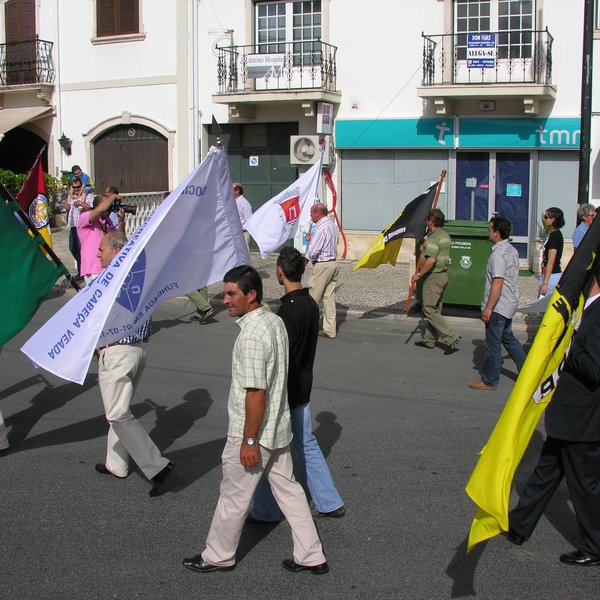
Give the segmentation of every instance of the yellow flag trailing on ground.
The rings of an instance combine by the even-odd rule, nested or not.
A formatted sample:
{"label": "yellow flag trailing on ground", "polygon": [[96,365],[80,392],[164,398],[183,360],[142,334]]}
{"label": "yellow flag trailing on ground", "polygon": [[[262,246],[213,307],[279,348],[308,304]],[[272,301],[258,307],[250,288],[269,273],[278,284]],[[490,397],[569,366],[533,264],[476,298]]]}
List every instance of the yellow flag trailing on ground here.
{"label": "yellow flag trailing on ground", "polygon": [[418,238],[422,239],[426,231],[425,219],[428,212],[432,207],[435,200],[439,182],[432,186],[423,194],[411,201],[388,227],[375,238],[363,256],[352,269],[365,268],[376,268],[378,265],[388,263],[395,266],[403,238]]}
{"label": "yellow flag trailing on ground", "polygon": [[468,552],[477,544],[508,530],[508,505],[513,476],[527,447],[541,415],[553,396],[562,363],[568,350],[575,326],[580,318],[591,275],[594,271],[600,247],[600,219],[594,221],[563,274],[557,287],[553,293],[541,324],[516,383],[465,489],[478,508],[470,530],[468,544]]}

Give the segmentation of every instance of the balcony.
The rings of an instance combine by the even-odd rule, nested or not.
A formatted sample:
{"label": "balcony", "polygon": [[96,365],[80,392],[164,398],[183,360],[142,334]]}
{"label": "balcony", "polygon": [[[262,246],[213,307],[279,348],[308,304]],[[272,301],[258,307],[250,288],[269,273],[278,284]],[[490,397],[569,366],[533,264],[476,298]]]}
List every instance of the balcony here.
{"label": "balcony", "polygon": [[[482,43],[491,58],[479,59],[472,52],[475,46],[466,33],[423,35],[423,85],[417,89],[419,97],[433,100],[437,114],[449,114],[454,100],[516,98],[522,101],[524,114],[538,114],[541,100],[555,100],[557,89],[552,83],[552,52],[553,38],[547,28],[543,30],[516,30],[484,33],[480,35],[489,41]],[[489,42],[493,38],[493,47]]]}
{"label": "balcony", "polygon": [[314,102],[321,101],[339,104],[341,95],[336,89],[336,47],[319,40],[224,47],[217,47],[217,73],[218,93],[212,96],[215,103],[228,104],[231,116],[253,118],[256,104],[278,102],[300,103],[308,116],[312,116],[314,109]]}

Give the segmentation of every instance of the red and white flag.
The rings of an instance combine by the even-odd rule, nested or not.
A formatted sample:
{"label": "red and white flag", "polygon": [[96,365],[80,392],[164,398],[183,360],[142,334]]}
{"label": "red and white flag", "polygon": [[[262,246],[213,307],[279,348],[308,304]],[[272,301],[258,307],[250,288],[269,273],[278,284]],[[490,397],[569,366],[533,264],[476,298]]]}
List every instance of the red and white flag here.
{"label": "red and white flag", "polygon": [[262,206],[245,222],[244,227],[254,239],[259,247],[262,259],[264,259],[277,250],[289,239],[293,238],[296,234],[300,223],[308,222],[310,218],[310,208],[314,204],[321,173],[321,160],[288,187]]}

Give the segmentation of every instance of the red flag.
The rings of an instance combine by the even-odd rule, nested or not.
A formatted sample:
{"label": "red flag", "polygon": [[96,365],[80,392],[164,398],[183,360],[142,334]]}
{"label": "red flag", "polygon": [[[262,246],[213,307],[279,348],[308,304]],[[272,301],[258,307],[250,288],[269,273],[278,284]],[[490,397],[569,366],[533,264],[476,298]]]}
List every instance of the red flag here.
{"label": "red flag", "polygon": [[46,147],[44,146],[40,151],[21,189],[16,195],[16,197],[22,209],[29,217],[32,222],[43,236],[48,244],[52,247],[51,237],[49,227],[49,214],[47,196],[41,161],[41,157]]}

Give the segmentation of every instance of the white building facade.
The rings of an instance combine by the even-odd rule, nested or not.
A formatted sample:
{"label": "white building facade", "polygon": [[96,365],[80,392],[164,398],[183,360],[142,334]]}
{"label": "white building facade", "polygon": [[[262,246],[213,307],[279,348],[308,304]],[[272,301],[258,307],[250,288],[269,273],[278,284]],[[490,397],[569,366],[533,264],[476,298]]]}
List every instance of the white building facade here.
{"label": "white building facade", "polygon": [[[358,258],[372,239],[412,199],[447,171],[439,205],[449,219],[485,221],[497,213],[511,219],[523,266],[535,265],[540,216],[546,207],[559,206],[565,213],[564,238],[569,239],[575,226],[578,180],[582,46],[584,0],[570,0],[567,20],[564,0],[374,0],[368,3],[352,0],[5,0],[0,31],[4,31],[0,121],[0,168],[16,156],[31,164],[34,145],[48,144],[48,170],[55,175],[79,163],[99,186],[114,185],[125,193],[157,195],[180,182],[214,143],[213,116],[223,130],[220,136],[229,153],[232,179],[240,181],[255,208],[289,184],[318,157],[320,143],[324,143],[329,183],[322,186],[322,196],[337,212],[348,241],[347,258]],[[600,98],[595,93],[593,108],[590,202],[600,205]],[[598,90],[598,68],[594,69],[594,88]]]}

